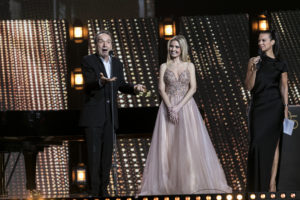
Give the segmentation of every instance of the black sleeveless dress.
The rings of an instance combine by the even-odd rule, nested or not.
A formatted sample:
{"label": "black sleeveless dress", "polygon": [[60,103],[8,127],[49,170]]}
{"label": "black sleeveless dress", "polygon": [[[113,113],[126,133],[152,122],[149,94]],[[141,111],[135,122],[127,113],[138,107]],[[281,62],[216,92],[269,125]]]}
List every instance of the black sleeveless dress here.
{"label": "black sleeveless dress", "polygon": [[283,131],[284,106],[280,90],[281,73],[287,72],[287,65],[285,62],[265,56],[263,56],[261,63],[256,75],[255,85],[251,91],[252,97],[251,105],[249,113],[250,143],[248,158],[248,183],[247,187],[249,192],[267,192],[269,189],[272,166],[277,143],[281,138]]}

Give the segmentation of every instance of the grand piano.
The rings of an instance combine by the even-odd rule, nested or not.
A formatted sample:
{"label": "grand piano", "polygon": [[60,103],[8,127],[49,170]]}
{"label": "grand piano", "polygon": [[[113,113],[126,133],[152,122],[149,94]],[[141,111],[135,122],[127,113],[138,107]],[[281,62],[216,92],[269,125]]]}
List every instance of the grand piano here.
{"label": "grand piano", "polygon": [[[80,141],[84,140],[84,133],[83,128],[78,126],[78,123],[80,112],[79,110],[64,110],[60,111],[10,111],[0,112],[0,195],[6,193],[8,180],[4,180],[4,176],[5,168],[7,164],[9,155],[4,158],[4,152],[7,155],[12,152],[24,153],[32,150],[35,151],[43,151],[44,148],[50,145],[61,145],[64,140],[73,141]],[[148,108],[129,108],[119,109],[119,127],[117,134],[121,135],[128,134],[141,134],[145,133],[148,134],[152,132],[158,108],[154,107]],[[76,158],[73,157],[73,164],[76,164]],[[70,153],[74,152],[75,150],[70,148]]]}
{"label": "grand piano", "polygon": [[[0,195],[6,194],[7,188],[9,186],[12,175],[22,153],[25,155],[35,155],[50,145],[61,145],[63,140],[76,140],[83,137],[82,127],[78,127],[79,110],[66,110],[64,111],[12,111],[0,112],[0,186]],[[6,181],[4,174],[12,152],[18,152],[18,156],[15,162],[14,167]],[[35,162],[35,158],[30,158],[29,160],[25,159],[25,166],[27,163],[31,167],[36,165],[26,162]],[[7,156],[4,156],[5,152]]]}

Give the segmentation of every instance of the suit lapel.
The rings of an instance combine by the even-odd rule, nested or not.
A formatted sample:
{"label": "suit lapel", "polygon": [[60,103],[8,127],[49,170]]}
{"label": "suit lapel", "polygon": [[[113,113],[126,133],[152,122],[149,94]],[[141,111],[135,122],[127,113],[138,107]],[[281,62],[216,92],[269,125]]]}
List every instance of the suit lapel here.
{"label": "suit lapel", "polygon": [[98,73],[102,72],[105,77],[107,77],[107,74],[103,63],[99,56],[96,54],[94,54],[93,59],[94,57],[94,61],[96,68],[96,70],[100,72]]}

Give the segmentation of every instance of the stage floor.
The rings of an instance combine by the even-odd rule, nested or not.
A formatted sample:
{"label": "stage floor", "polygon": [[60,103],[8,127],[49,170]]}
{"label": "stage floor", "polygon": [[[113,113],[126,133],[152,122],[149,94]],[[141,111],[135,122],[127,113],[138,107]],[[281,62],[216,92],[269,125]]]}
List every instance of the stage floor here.
{"label": "stage floor", "polygon": [[280,200],[278,199],[293,200],[300,200],[300,191],[288,192],[281,191],[283,192],[278,192],[272,193],[268,192],[246,193],[235,193],[221,194],[194,194],[164,195],[142,196],[125,196],[103,197],[92,197],[85,194],[77,194],[62,196],[58,196],[54,195],[50,196],[45,196],[41,195],[37,197],[26,196],[20,197],[22,196],[14,196],[0,195],[0,199],[14,200],[17,199],[24,199],[55,200],[89,200],[87,199],[98,200],[102,199],[105,200],[252,200],[250,199],[257,200],[269,200],[273,199]]}

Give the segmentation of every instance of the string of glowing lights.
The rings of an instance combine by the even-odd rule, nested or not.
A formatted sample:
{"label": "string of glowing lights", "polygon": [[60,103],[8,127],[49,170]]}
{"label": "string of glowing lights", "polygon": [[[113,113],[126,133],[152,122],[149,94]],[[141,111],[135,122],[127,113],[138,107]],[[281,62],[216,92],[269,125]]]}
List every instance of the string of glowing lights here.
{"label": "string of glowing lights", "polygon": [[197,88],[198,92],[194,96],[201,110],[209,133],[226,175],[228,182],[234,191],[241,191],[245,190],[246,180],[246,172],[248,145],[247,136],[247,127],[246,106],[249,99],[249,94],[245,92],[243,85],[244,76],[246,71],[246,64],[249,58],[248,23],[247,15],[242,15],[199,16],[195,17],[182,17],[181,20],[184,34],[189,44],[190,48],[191,61],[195,64],[197,75]]}
{"label": "string of glowing lights", "polygon": [[63,20],[0,20],[0,91],[1,95],[0,102],[0,111],[7,111],[44,110],[63,110],[68,108],[67,100],[67,74],[66,51],[66,22]]}

